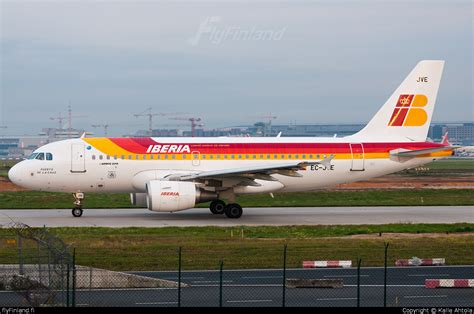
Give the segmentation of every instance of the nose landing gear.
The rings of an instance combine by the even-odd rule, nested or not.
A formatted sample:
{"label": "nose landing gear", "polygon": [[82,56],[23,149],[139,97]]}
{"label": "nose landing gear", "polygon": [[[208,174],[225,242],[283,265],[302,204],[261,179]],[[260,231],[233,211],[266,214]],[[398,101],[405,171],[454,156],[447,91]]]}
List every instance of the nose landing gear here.
{"label": "nose landing gear", "polygon": [[82,202],[84,198],[84,193],[78,192],[77,193],[73,193],[73,196],[75,200],[74,203],[75,207],[72,210],[72,215],[75,217],[81,217],[83,213],[82,204],[83,206]]}

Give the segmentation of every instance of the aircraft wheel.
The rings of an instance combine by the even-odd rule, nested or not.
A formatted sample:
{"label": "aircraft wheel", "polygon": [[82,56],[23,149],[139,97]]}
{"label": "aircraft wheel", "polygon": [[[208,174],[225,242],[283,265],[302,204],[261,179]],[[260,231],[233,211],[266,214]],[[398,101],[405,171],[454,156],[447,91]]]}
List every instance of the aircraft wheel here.
{"label": "aircraft wheel", "polygon": [[83,213],[83,212],[82,208],[73,208],[72,211],[72,215],[75,217],[81,217]]}
{"label": "aircraft wheel", "polygon": [[225,214],[228,218],[232,218],[234,219],[239,218],[241,217],[243,212],[242,207],[238,204],[228,204],[225,208]]}
{"label": "aircraft wheel", "polygon": [[220,200],[215,200],[210,203],[210,211],[214,214],[224,214],[225,209],[226,205],[224,201]]}

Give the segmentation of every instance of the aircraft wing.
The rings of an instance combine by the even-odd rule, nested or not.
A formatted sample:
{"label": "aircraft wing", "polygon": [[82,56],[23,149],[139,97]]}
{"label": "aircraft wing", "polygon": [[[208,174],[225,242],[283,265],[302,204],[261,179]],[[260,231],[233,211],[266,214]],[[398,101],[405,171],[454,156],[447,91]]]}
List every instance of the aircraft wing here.
{"label": "aircraft wing", "polygon": [[440,151],[451,150],[458,148],[459,147],[451,146],[441,146],[443,147],[439,147],[431,148],[414,150],[402,149],[397,149],[390,151],[390,155],[394,156],[403,157],[415,157],[421,155],[427,154]]}
{"label": "aircraft wing", "polygon": [[271,181],[276,181],[278,180],[270,175],[277,174],[288,176],[298,177],[302,176],[297,171],[311,165],[318,165],[318,164],[329,167],[334,155],[332,155],[319,161],[298,161],[278,164],[246,167],[225,169],[221,170],[205,171],[198,173],[171,175],[166,177],[165,179],[170,180],[184,181],[205,180],[213,179],[220,180],[227,178],[241,178],[246,185],[259,185],[252,179],[257,179]]}

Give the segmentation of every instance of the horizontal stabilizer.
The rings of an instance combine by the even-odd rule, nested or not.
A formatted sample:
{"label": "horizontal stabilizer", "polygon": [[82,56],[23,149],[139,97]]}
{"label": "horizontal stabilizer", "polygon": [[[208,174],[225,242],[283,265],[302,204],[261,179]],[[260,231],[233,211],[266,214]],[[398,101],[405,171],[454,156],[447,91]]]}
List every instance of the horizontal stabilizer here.
{"label": "horizontal stabilizer", "polygon": [[392,156],[405,157],[415,157],[421,155],[432,153],[440,151],[453,150],[459,147],[451,146],[441,146],[443,147],[427,148],[429,149],[410,150],[401,148],[390,151],[390,155]]}

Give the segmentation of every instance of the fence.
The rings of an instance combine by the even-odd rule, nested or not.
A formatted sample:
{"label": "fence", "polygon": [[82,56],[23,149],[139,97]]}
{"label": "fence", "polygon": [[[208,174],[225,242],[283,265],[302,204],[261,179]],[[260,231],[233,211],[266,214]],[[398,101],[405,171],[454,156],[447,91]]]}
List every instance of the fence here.
{"label": "fence", "polygon": [[34,229],[20,223],[13,223],[9,225],[10,234],[6,236],[3,243],[0,270],[0,305],[7,306],[74,306],[75,299],[74,284],[74,257],[69,248],[58,238],[51,234],[45,229]]}
{"label": "fence", "polygon": [[[438,289],[427,287],[427,280],[442,279],[450,284],[452,279],[474,279],[474,266],[413,266],[430,262],[422,258],[443,257],[419,255],[418,259],[407,256],[404,246],[377,242],[372,248],[339,248],[341,261],[327,260],[334,248],[303,245],[294,242],[262,250],[262,246],[237,248],[231,254],[222,248],[204,247],[194,247],[162,248],[153,254],[150,264],[143,263],[144,271],[113,271],[105,269],[126,269],[128,262],[151,260],[132,248],[124,261],[118,255],[103,256],[100,267],[86,264],[95,252],[93,248],[83,256],[77,256],[84,264],[75,265],[74,255],[68,247],[40,230],[33,232],[27,228],[18,233],[17,239],[22,242],[9,252],[11,259],[1,258],[14,266],[2,265],[0,269],[14,268],[11,277],[2,281],[9,283],[10,287],[0,287],[0,305],[17,306],[27,304],[35,305],[84,306],[168,306],[176,307],[205,306],[220,307],[255,306],[292,307],[297,306],[326,307],[330,306],[357,307],[418,307],[422,306],[439,307],[453,306],[460,307],[470,307],[474,306],[473,290],[468,288],[444,288]],[[455,254],[473,254],[471,244],[467,243],[465,247],[457,247]],[[29,278],[28,283],[33,287],[12,284],[16,278]],[[41,298],[32,299],[30,295],[40,295]],[[420,255],[424,252],[420,247]]]}

